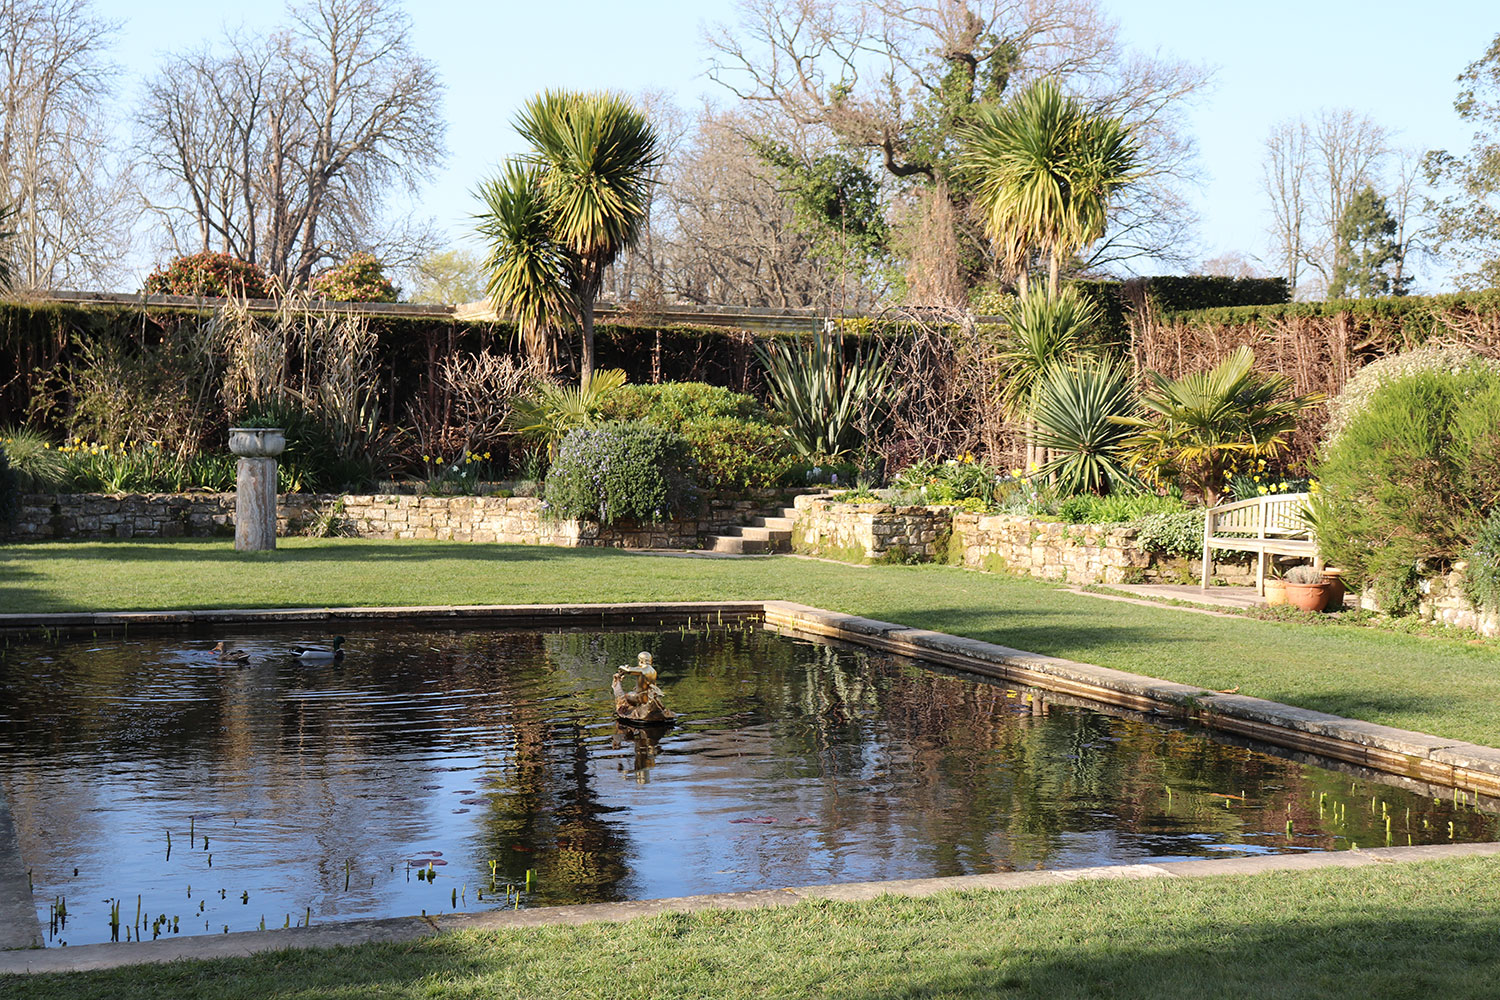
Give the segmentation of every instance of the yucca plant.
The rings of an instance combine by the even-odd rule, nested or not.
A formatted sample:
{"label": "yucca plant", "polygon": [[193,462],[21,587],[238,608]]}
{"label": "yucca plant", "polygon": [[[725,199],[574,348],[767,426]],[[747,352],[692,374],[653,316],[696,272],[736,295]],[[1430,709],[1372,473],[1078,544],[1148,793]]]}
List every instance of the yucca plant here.
{"label": "yucca plant", "polygon": [[1269,458],[1283,450],[1300,412],[1322,400],[1322,394],[1289,395],[1294,385],[1285,374],[1255,374],[1253,350],[1243,345],[1211,369],[1172,380],[1154,372],[1148,374],[1155,389],[1141,396],[1147,415],[1111,418],[1132,432],[1123,444],[1131,453],[1132,467],[1155,480],[1172,480],[1199,490],[1208,506],[1217,504],[1232,465],[1238,457]]}
{"label": "yucca plant", "polygon": [[756,349],[767,375],[769,403],[786,420],[784,431],[800,457],[815,462],[834,461],[855,451],[864,440],[865,428],[879,408],[889,380],[890,364],[873,344],[857,348],[852,354],[846,354],[842,335],[817,334],[810,342],[776,342]]}
{"label": "yucca plant", "polygon": [[621,369],[608,369],[595,372],[578,386],[561,386],[547,382],[541,383],[532,395],[518,399],[514,404],[510,423],[525,439],[544,444],[550,456],[555,457],[558,445],[570,430],[594,423],[608,399],[626,383],[628,377]]}
{"label": "yucca plant", "polygon": [[1033,391],[1043,373],[1056,364],[1069,362],[1077,355],[1089,332],[1102,322],[1102,313],[1096,304],[1070,286],[1053,295],[1041,286],[1029,290],[1010,302],[1002,313],[1008,332],[1000,353],[993,359],[998,366],[1002,407],[1009,417],[1025,426],[1027,434],[1027,467],[1043,464],[1047,459],[1035,441],[1032,413]]}
{"label": "yucca plant", "polygon": [[1139,488],[1129,471],[1127,454],[1122,443],[1131,436],[1131,431],[1114,419],[1133,415],[1137,400],[1127,371],[1109,359],[1086,357],[1074,365],[1054,363],[1043,372],[1034,389],[1032,408],[1037,443],[1053,456],[1039,471],[1039,475],[1053,479],[1061,494],[1092,493],[1102,495]]}

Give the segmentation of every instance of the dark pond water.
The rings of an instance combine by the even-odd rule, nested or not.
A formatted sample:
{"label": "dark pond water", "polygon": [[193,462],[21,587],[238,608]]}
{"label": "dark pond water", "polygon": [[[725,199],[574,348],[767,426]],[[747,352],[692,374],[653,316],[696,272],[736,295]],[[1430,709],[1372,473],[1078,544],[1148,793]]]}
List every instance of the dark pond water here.
{"label": "dark pond water", "polygon": [[[343,664],[303,667],[286,655],[304,636],[271,632],[9,646],[0,662],[0,780],[11,805],[49,943],[109,941],[111,901],[119,900],[120,936],[217,933],[359,917],[654,897],[736,889],[1172,859],[1496,838],[1496,818],[1459,805],[1216,742],[1200,734],[1029,700],[1024,693],[876,654],[802,642],[751,628],[704,633],[351,632]],[[658,744],[613,722],[608,675],[643,649],[653,652],[670,705],[684,717]],[[224,666],[209,649],[221,637],[255,656],[250,666]],[[66,899],[66,921],[51,921],[57,899]]]}

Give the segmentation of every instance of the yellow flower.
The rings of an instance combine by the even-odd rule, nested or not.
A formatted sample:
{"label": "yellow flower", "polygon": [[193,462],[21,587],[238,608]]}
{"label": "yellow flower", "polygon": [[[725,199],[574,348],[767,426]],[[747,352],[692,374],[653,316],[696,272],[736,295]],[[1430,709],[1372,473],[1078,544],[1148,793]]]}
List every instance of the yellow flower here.
{"label": "yellow flower", "polygon": [[1019,468],[1014,468],[1010,470],[1010,475],[1014,478],[1020,478],[1022,474],[1022,470]]}
{"label": "yellow flower", "polygon": [[491,454],[488,450],[483,454],[484,460],[488,460],[491,458]]}
{"label": "yellow flower", "polygon": [[431,460],[427,454],[422,455],[422,460],[425,462],[430,462]]}

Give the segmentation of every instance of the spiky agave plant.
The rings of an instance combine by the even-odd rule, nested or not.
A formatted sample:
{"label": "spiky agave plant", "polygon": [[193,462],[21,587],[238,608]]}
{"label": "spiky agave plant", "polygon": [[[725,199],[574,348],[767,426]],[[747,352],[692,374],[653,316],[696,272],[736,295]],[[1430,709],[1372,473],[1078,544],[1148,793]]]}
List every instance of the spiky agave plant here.
{"label": "spiky agave plant", "polygon": [[1085,357],[1073,365],[1055,363],[1045,369],[1035,386],[1032,403],[1036,442],[1053,456],[1039,471],[1040,475],[1054,479],[1060,494],[1092,493],[1106,495],[1123,489],[1132,491],[1140,488],[1128,468],[1128,456],[1123,444],[1133,432],[1113,419],[1132,416],[1138,404],[1127,371],[1108,358]]}
{"label": "spiky agave plant", "polygon": [[842,335],[817,334],[810,342],[777,342],[756,349],[767,375],[770,406],[785,418],[784,431],[798,455],[809,461],[834,461],[858,448],[864,438],[864,427],[879,407],[890,377],[890,363],[873,344],[863,345],[846,354]]}

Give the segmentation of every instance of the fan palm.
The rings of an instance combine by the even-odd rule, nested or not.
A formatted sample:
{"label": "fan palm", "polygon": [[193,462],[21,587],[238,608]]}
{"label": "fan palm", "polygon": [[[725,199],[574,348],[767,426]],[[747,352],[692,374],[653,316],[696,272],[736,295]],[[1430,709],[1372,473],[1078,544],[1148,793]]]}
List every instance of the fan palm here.
{"label": "fan palm", "polygon": [[620,94],[549,91],[528,100],[516,122],[516,129],[533,147],[525,158],[537,168],[538,185],[547,203],[551,237],[574,258],[573,289],[582,331],[581,382],[588,382],[594,367],[594,305],[606,268],[635,241],[648,212],[651,178],[660,161],[660,144],[655,130],[629,99]]}
{"label": "fan palm", "polygon": [[1243,345],[1211,369],[1171,381],[1156,372],[1148,373],[1155,389],[1143,395],[1141,403],[1149,412],[1143,416],[1114,418],[1117,423],[1134,431],[1122,444],[1132,452],[1132,465],[1154,479],[1171,478],[1198,489],[1209,507],[1217,503],[1232,465],[1239,457],[1266,458],[1282,451],[1300,413],[1323,399],[1319,393],[1291,396],[1292,382],[1285,374],[1255,374],[1253,350]]}
{"label": "fan palm", "polygon": [[500,176],[480,186],[479,195],[487,207],[478,229],[491,245],[484,264],[488,277],[486,292],[497,312],[508,313],[517,321],[518,331],[529,355],[549,368],[555,359],[555,335],[559,327],[578,310],[573,290],[577,268],[572,255],[553,235],[550,206],[541,187],[539,170],[514,160],[507,162]]}
{"label": "fan palm", "polygon": [[515,401],[510,422],[523,438],[544,443],[550,457],[555,457],[558,445],[570,430],[593,423],[598,417],[606,401],[627,382],[626,373],[618,369],[607,369],[592,373],[576,387],[566,387],[547,382],[540,384],[533,395]]}
{"label": "fan palm", "polygon": [[1044,79],[1031,85],[1006,106],[978,108],[972,123],[962,131],[961,165],[975,181],[975,202],[986,230],[1007,265],[1025,280],[1025,261],[1034,248],[1048,255],[1050,291],[1057,292],[1062,259],[1092,244],[1104,234],[1110,197],[1129,180],[1137,165],[1137,147],[1122,120],[1091,111],[1080,102],[1063,94],[1055,81]]}
{"label": "fan palm", "polygon": [[1112,418],[1131,416],[1136,407],[1136,399],[1127,370],[1107,358],[1086,357],[1074,366],[1056,363],[1044,370],[1034,389],[1032,408],[1037,443],[1055,456],[1038,473],[1053,479],[1063,495],[1087,492],[1106,495],[1122,487],[1133,489],[1138,486],[1127,468],[1128,462],[1123,443],[1132,432]]}

